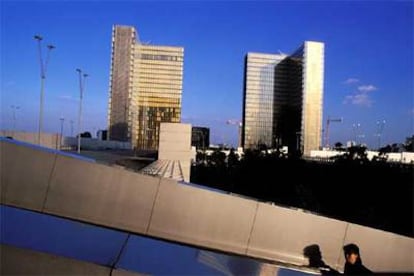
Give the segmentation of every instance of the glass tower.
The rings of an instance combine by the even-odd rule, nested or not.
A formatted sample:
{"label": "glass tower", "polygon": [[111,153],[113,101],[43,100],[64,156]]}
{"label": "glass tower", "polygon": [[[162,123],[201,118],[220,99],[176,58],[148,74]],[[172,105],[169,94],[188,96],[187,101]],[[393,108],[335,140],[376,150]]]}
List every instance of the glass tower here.
{"label": "glass tower", "polygon": [[243,148],[273,148],[279,146],[288,146],[289,151],[298,151],[308,156],[311,150],[319,149],[321,143],[322,119],[324,43],[306,41],[293,55],[276,54],[248,53],[245,60],[244,96],[242,142]]}
{"label": "glass tower", "polygon": [[109,110],[108,116],[109,126],[109,136],[111,140],[130,141],[135,148],[153,150],[158,149],[159,133],[160,122],[168,122],[179,123],[181,119],[181,105],[183,70],[183,57],[184,51],[182,47],[159,46],[144,44],[139,42],[135,28],[127,26],[114,26],[113,31]]}

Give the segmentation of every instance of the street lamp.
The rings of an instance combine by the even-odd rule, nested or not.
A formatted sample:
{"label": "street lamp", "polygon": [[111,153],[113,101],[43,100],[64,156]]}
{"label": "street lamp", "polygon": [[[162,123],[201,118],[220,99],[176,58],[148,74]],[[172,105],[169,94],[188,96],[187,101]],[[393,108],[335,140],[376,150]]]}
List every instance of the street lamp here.
{"label": "street lamp", "polygon": [[71,137],[73,137],[73,122],[74,124],[73,120],[70,120],[71,132]]}
{"label": "street lamp", "polygon": [[78,147],[77,151],[79,155],[80,154],[81,140],[81,120],[82,106],[82,102],[84,89],[85,81],[86,77],[88,77],[88,74],[84,73],[82,75],[82,70],[80,69],[76,69],[77,73],[78,71],[79,79],[80,97],[79,113],[78,118]]}
{"label": "street lamp", "polygon": [[11,105],[11,107],[13,111],[13,132],[17,131],[16,130],[16,110],[20,109],[20,106],[17,106]]}
{"label": "street lamp", "polygon": [[59,146],[60,144],[60,149],[62,148],[62,144],[63,130],[64,120],[65,120],[64,118],[60,118],[61,125],[60,134],[60,142]]}
{"label": "street lamp", "polygon": [[52,45],[47,45],[47,48],[46,59],[44,62],[42,54],[41,41],[44,39],[39,35],[35,35],[34,38],[38,43],[39,60],[40,64],[40,75],[41,79],[40,98],[40,102],[39,119],[38,134],[37,141],[40,146],[41,139],[41,135],[43,124],[43,107],[44,89],[44,85],[46,77],[47,67],[48,64],[50,59],[50,51],[54,49],[56,47]]}

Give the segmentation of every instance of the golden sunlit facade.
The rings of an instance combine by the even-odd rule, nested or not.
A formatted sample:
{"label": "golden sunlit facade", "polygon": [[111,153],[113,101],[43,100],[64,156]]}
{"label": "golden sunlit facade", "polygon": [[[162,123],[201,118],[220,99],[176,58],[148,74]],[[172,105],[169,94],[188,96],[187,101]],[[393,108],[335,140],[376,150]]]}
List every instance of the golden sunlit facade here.
{"label": "golden sunlit facade", "polygon": [[311,150],[317,150],[320,148],[322,139],[323,94],[324,74],[324,43],[316,42],[306,41],[303,47],[298,53],[298,56],[301,57],[302,67],[302,105],[301,128],[300,139],[301,137],[301,150],[305,156],[309,156]]}
{"label": "golden sunlit facade", "polygon": [[277,54],[248,53],[245,62],[245,73],[242,142],[243,148],[274,148],[280,146],[288,146],[290,152],[296,151],[309,156],[311,150],[318,150],[321,144],[322,126],[323,80],[324,68],[324,43],[306,41],[293,55]]}
{"label": "golden sunlit facade", "polygon": [[[131,37],[136,37],[136,32],[133,27],[123,26],[114,26],[113,43],[110,105],[109,110],[109,138],[124,141],[129,141],[138,149],[154,150],[158,148],[160,122],[180,123],[181,119],[181,106],[183,71],[183,57],[184,51],[182,47],[161,46],[141,44],[138,40],[134,40],[131,46],[118,49],[131,49],[123,52],[130,57],[129,62],[123,62],[122,66],[129,68],[129,73],[125,79],[118,80],[118,82],[124,80],[129,84],[122,86],[122,90],[115,85],[114,75],[116,71],[114,69],[117,55],[116,42],[118,32],[127,30],[131,33]],[[124,129],[117,127],[117,118],[125,119],[121,122]],[[125,105],[120,104],[116,105],[115,97],[127,100],[121,101]]]}

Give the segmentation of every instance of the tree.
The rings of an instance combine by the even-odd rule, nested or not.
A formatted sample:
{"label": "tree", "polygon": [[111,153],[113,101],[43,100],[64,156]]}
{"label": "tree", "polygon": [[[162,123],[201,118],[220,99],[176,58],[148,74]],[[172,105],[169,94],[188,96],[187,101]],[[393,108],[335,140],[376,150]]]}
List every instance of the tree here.
{"label": "tree", "polygon": [[83,132],[82,134],[81,132],[81,137],[84,138],[92,138],[92,136],[90,132]]}
{"label": "tree", "polygon": [[221,149],[216,149],[209,157],[208,159],[209,165],[213,165],[219,167],[223,166],[225,165],[225,161],[226,157],[225,153],[220,150]]}
{"label": "tree", "polygon": [[334,149],[338,151],[344,151],[343,144],[340,142],[336,142],[334,146]]}
{"label": "tree", "polygon": [[397,153],[395,152],[400,152],[400,145],[396,143],[394,143],[390,146],[392,147],[392,152]]}
{"label": "tree", "polygon": [[379,149],[379,154],[383,154],[392,152],[392,147],[390,145],[386,145],[388,146],[385,146]]}
{"label": "tree", "polygon": [[363,146],[353,146],[348,148],[347,147],[347,152],[345,154],[335,157],[336,160],[342,161],[355,162],[355,161],[359,163],[365,163],[369,161],[367,155],[367,148]]}
{"label": "tree", "polygon": [[410,137],[407,137],[404,145],[404,149],[409,152],[414,152],[414,135]]}
{"label": "tree", "polygon": [[206,153],[203,151],[197,151],[196,156],[196,163],[199,164],[204,164],[206,161]]}
{"label": "tree", "polygon": [[255,162],[263,157],[263,155],[260,150],[254,149],[246,149],[243,156],[242,161],[246,163]]}
{"label": "tree", "polygon": [[227,163],[228,167],[233,168],[239,163],[239,159],[238,155],[235,154],[234,148],[233,147],[230,151],[230,152],[227,158]]}

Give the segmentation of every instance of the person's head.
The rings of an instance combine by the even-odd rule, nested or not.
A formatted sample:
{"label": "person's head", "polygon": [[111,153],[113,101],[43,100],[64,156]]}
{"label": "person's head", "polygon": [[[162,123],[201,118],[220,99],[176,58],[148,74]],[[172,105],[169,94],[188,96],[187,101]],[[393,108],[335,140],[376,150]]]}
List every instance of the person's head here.
{"label": "person's head", "polygon": [[317,267],[321,266],[323,262],[322,259],[322,254],[318,245],[317,244],[313,244],[304,248],[303,251],[304,256],[309,259],[309,266],[312,267]]}
{"label": "person's head", "polygon": [[360,263],[361,261],[359,250],[358,246],[355,244],[348,244],[343,247],[345,258],[346,262],[352,264]]}

